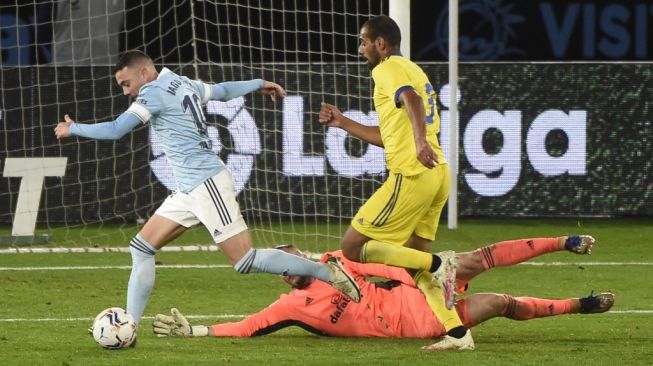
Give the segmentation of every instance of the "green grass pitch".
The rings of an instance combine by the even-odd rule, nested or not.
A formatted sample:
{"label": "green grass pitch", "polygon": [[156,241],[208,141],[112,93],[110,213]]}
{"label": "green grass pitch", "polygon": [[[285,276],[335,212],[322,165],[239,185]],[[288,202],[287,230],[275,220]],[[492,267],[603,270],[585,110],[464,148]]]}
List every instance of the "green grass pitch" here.
{"label": "green grass pitch", "polygon": [[[565,252],[543,256],[533,261],[572,263],[564,266],[518,266],[493,270],[472,281],[470,292],[505,292],[510,294],[560,298],[585,295],[593,291],[611,290],[617,295],[613,313],[592,315],[572,315],[521,322],[495,319],[473,329],[477,349],[472,352],[435,353],[419,350],[428,340],[400,339],[342,339],[314,336],[294,327],[259,338],[207,338],[197,339],[157,338],[151,332],[151,318],[142,322],[137,348],[115,351],[105,350],[96,345],[86,331],[95,315],[108,305],[124,307],[129,269],[9,270],[5,267],[100,266],[130,265],[130,255],[125,253],[79,254],[0,254],[0,365],[194,365],[205,364],[252,365],[543,365],[635,365],[652,364],[653,312],[651,281],[653,277],[653,222],[650,218],[638,219],[497,220],[463,219],[456,230],[448,230],[443,220],[433,251],[447,248],[462,251],[508,239],[587,233],[596,237],[597,243],[591,256],[578,256]],[[243,276],[228,268],[198,269],[161,269],[157,270],[156,285],[146,311],[147,317],[175,306],[188,315],[206,315],[210,317],[190,321],[196,324],[235,320],[240,316],[259,310],[275,300],[288,287],[276,276],[258,274]],[[162,264],[227,264],[222,253],[159,253],[156,260]],[[267,235],[265,231],[254,232],[257,242],[268,245],[283,241],[293,241],[312,250],[337,249],[337,240],[320,244],[310,235]],[[129,227],[102,227],[102,241],[89,244],[124,246],[137,229]],[[88,246],[90,240],[72,240],[78,232],[50,230],[55,239],[62,239],[66,245]],[[183,236],[174,244],[207,243],[208,237],[201,228]],[[306,230],[332,233],[342,229],[319,226]],[[290,232],[292,228],[281,226],[272,229],[277,232]]]}

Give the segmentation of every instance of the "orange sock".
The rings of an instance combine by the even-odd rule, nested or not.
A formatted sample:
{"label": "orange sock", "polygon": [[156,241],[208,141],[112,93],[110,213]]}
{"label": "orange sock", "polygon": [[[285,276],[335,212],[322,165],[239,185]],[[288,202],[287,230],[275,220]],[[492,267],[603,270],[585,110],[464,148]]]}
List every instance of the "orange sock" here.
{"label": "orange sock", "polygon": [[558,242],[558,238],[536,238],[534,239],[525,239],[501,242],[488,246],[477,249],[475,252],[478,252],[480,256],[485,269],[496,267],[508,266],[523,262],[531,258],[547,253],[559,251]]}
{"label": "orange sock", "polygon": [[506,304],[501,313],[504,317],[516,320],[526,320],[564,314],[569,314],[573,313],[573,299],[560,300],[544,299],[529,297],[515,297],[505,294]]}

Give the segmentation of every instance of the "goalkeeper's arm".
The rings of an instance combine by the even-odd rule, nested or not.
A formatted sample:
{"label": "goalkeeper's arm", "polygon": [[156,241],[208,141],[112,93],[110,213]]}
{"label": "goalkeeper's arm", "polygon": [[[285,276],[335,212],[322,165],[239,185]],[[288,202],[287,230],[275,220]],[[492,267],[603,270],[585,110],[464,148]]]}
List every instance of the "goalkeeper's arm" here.
{"label": "goalkeeper's arm", "polygon": [[[171,309],[172,316],[160,314],[156,315],[153,325],[154,327],[154,332],[160,336],[181,336],[194,337],[201,336],[224,337],[248,337],[264,335],[294,324],[298,322],[302,315],[302,311],[295,306],[291,305],[287,302],[280,299],[263,310],[247,317],[241,321],[217,324],[210,326],[190,326],[188,322],[182,314],[176,309]],[[301,304],[304,304],[303,297]]]}

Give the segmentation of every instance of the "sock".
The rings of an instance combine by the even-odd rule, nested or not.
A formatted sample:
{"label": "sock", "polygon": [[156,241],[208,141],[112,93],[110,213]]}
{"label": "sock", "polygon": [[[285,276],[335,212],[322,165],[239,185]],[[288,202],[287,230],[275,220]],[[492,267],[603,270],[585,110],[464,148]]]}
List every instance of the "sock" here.
{"label": "sock", "polygon": [[417,270],[423,270],[427,271],[431,268],[433,257],[432,253],[423,252],[415,249],[398,246],[374,240],[369,240],[364,246],[361,251],[361,263],[379,263],[402,268]]}
{"label": "sock", "polygon": [[438,269],[442,262],[441,258],[435,254],[432,254],[432,263],[429,269],[429,272],[433,273],[434,272]]}
{"label": "sock", "polygon": [[526,320],[564,314],[569,314],[573,313],[573,303],[572,299],[559,300],[545,299],[529,297],[515,297],[505,294],[504,296],[506,303],[501,313],[504,317],[516,320]]}
{"label": "sock", "polygon": [[298,256],[276,249],[256,249],[252,248],[234,265],[234,269],[242,274],[246,274],[252,272],[256,273],[260,272],[284,275],[304,275],[317,278],[325,282],[329,282],[330,272],[326,266]]}
{"label": "sock", "polygon": [[418,288],[422,291],[426,298],[428,304],[437,318],[443,325],[447,332],[458,327],[462,327],[462,323],[455,307],[451,309],[447,309],[444,300],[444,295],[443,290],[432,284],[431,274],[426,271],[419,271],[414,278]]}
{"label": "sock", "polygon": [[558,238],[537,238],[535,239],[525,239],[501,242],[475,250],[480,256],[485,269],[496,267],[508,266],[523,262],[534,257],[547,253],[555,252],[560,250],[558,246]]}
{"label": "sock", "polygon": [[467,332],[467,329],[463,326],[458,326],[454,328],[448,331],[447,330],[447,335],[459,339],[463,338]]}
{"label": "sock", "polygon": [[136,323],[139,324],[150,294],[154,285],[155,277],[155,263],[154,256],[158,250],[141,237],[138,233],[130,242],[130,250],[132,258],[132,269],[128,285],[127,300],[127,307],[126,311],[133,316]]}

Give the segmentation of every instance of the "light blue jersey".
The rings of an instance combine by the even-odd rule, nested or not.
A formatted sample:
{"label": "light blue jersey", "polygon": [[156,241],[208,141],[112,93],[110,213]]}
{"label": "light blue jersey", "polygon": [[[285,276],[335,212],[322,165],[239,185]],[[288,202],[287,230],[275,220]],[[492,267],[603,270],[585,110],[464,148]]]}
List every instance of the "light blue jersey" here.
{"label": "light blue jersey", "polygon": [[179,191],[187,193],[207,179],[215,175],[225,168],[224,162],[211,150],[211,140],[207,134],[205,118],[201,106],[210,99],[211,91],[204,83],[193,81],[183,76],[177,75],[164,67],[157,79],[141,87],[138,97],[127,111],[137,115],[142,122],[150,122],[162,145],[175,176]]}
{"label": "light blue jersey", "polygon": [[206,131],[206,123],[201,106],[212,100],[226,101],[262,88],[265,82],[261,79],[245,81],[225,82],[217,84],[207,84],[180,76],[164,67],[157,79],[144,85],[140,88],[138,97],[128,110],[119,116],[115,121],[92,124],[73,123],[70,128],[70,133],[76,136],[99,139],[119,139],[140,123],[150,122],[162,145],[174,173],[179,191],[188,193],[207,179],[217,174],[225,168],[224,162],[210,149],[212,143]]}

